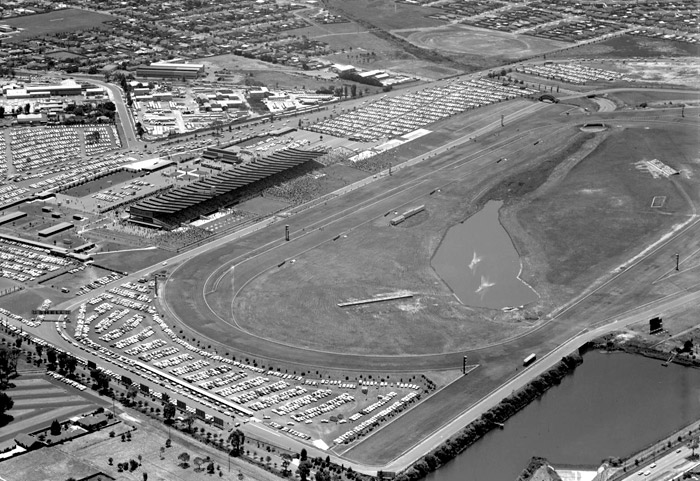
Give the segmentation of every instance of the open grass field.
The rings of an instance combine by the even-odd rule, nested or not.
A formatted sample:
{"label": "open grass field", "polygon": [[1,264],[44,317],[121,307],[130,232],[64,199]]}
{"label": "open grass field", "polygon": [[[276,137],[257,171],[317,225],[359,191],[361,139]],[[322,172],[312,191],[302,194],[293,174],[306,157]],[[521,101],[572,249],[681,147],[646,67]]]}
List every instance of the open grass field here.
{"label": "open grass field", "polygon": [[[386,216],[372,219],[334,241],[325,243],[297,257],[280,268],[270,268],[246,285],[232,305],[238,325],[259,336],[314,349],[360,353],[417,354],[454,351],[493,343],[528,330],[532,325],[460,304],[431,267],[430,260],[447,229],[477,209],[471,201],[477,184],[484,179],[479,173],[443,188],[435,195],[416,198],[408,203],[395,206],[396,211],[424,203],[427,210],[400,227],[391,227]],[[404,290],[416,293],[413,299],[342,309],[335,305],[345,300],[370,298],[376,295]],[[520,152],[523,158],[533,162],[541,156],[542,148],[533,146]],[[497,143],[500,136],[494,135],[484,143]],[[499,149],[493,148],[494,155],[499,155]]]}
{"label": "open grass field", "polygon": [[444,13],[439,9],[409,5],[403,3],[387,2],[380,0],[363,0],[348,2],[337,0],[332,0],[328,2],[331,8],[343,11],[352,18],[366,19],[374,25],[384,30],[390,30],[406,28],[419,28],[443,25],[444,21],[427,17],[430,15]]}
{"label": "open grass field", "polygon": [[14,35],[7,41],[14,42],[21,41],[27,38],[61,32],[72,31],[97,27],[106,22],[114,20],[113,16],[77,9],[67,9],[63,10],[57,10],[47,13],[4,19],[2,22],[18,29],[24,30],[20,33]]}
{"label": "open grass field", "polygon": [[532,56],[548,52],[563,47],[565,43],[533,37],[494,31],[460,25],[451,25],[434,29],[429,29],[400,32],[409,42],[424,48],[433,49],[444,52],[482,56],[486,55],[506,59],[513,59]]}
{"label": "open grass field", "polygon": [[[352,29],[344,28],[334,31],[335,27],[346,26],[350,24],[341,24],[337,25],[330,25],[314,26],[292,31],[297,35],[305,35],[312,39],[318,40],[328,44],[336,53],[322,57],[335,63],[350,64],[366,70],[381,69],[386,69],[422,78],[435,79],[459,73],[459,71],[448,66],[418,59],[395,44],[377,36],[362,27]],[[369,53],[374,54],[370,57],[364,55]]]}
{"label": "open grass field", "polygon": [[589,59],[612,58],[624,59],[629,58],[687,57],[700,55],[700,45],[671,40],[627,35],[622,35],[598,43],[594,43],[581,46],[572,47],[547,55],[547,59],[555,59],[584,58]]}
{"label": "open grass field", "polygon": [[687,61],[671,59],[655,59],[646,61],[628,61],[615,63],[616,70],[623,72],[628,79],[639,82],[663,84],[686,86],[693,88],[700,88],[700,66],[697,61]]}
{"label": "open grass field", "polygon": [[14,288],[20,285],[21,284],[17,282],[7,278],[0,278],[0,292],[10,289]]}
{"label": "open grass field", "polygon": [[[516,242],[532,261],[532,265],[547,266],[544,271],[526,272],[527,276],[542,279],[567,291],[583,287],[593,281],[595,276],[621,262],[635,246],[648,243],[673,225],[684,221],[691,212],[687,193],[695,189],[693,180],[680,176],[655,178],[648,172],[638,169],[634,164],[642,160],[658,159],[677,169],[688,167],[695,176],[699,166],[695,163],[697,134],[694,128],[686,126],[653,127],[631,127],[616,129],[587,157],[557,173],[558,181],[546,184],[533,195],[525,199],[511,211],[528,238]],[[662,208],[651,208],[653,196],[666,196],[666,202]]]}
{"label": "open grass field", "polygon": [[[390,226],[386,217],[371,219],[362,226],[294,258],[294,262],[268,269],[244,286],[231,307],[239,326],[256,335],[308,348],[358,353],[415,354],[452,351],[492,343],[527,330],[531,325],[500,320],[482,311],[461,306],[427,263],[448,227],[475,208],[466,201],[476,185],[466,180],[441,190],[439,195],[414,199],[413,204],[426,206],[426,211],[399,228]],[[688,179],[660,180],[636,168],[633,163],[658,157],[678,169],[694,171],[692,127],[674,127],[652,131],[633,127],[594,134],[580,132],[575,125],[565,134],[547,139],[519,154],[533,167],[515,173],[483,197],[507,200],[501,216],[526,266],[522,277],[537,290],[547,293],[533,309],[547,311],[593,281],[636,246],[646,243],[672,225],[685,219],[689,211],[687,200],[678,187],[689,189],[692,185]],[[335,304],[352,299],[361,299],[404,290],[415,293],[414,299],[342,309]],[[664,195],[667,200],[662,209],[650,208],[653,195]],[[590,218],[597,218],[596,229],[590,227]],[[411,206],[407,204],[395,207],[396,212]],[[561,146],[562,136],[569,141]]]}
{"label": "open grass field", "polygon": [[54,305],[69,299],[73,294],[64,294],[57,290],[44,285],[40,285],[30,289],[24,289],[2,297],[1,307],[29,319],[35,316],[30,312],[34,309],[38,309],[44,300],[51,299]]}
{"label": "open grass field", "polygon": [[629,91],[625,92],[618,92],[609,94],[608,98],[615,101],[620,105],[631,107],[637,107],[646,102],[649,107],[653,107],[657,106],[668,107],[672,105],[678,105],[679,109],[682,104],[697,104],[700,100],[700,91],[697,93],[687,93],[681,92],[677,93],[671,92],[662,92]]}
{"label": "open grass field", "polygon": [[130,249],[122,250],[123,246],[114,245],[110,246],[108,245],[103,247],[103,251],[95,255],[95,262],[100,265],[114,269],[129,272],[134,272],[143,268],[165,260],[172,256],[172,252],[167,251],[163,249]]}

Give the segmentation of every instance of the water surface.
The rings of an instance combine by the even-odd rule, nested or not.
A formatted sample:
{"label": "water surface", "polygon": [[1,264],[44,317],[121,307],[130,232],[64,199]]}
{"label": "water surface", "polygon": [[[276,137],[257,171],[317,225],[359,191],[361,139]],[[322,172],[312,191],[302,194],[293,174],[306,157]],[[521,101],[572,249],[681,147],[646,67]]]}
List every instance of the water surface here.
{"label": "water surface", "polygon": [[537,300],[538,296],[532,288],[518,278],[521,268],[520,260],[509,236],[498,220],[498,211],[503,202],[489,201],[482,209],[464,222],[450,228],[432,260],[432,265],[440,277],[448,284],[460,301],[469,306],[493,308],[516,307]]}
{"label": "water surface", "polygon": [[555,465],[562,464],[598,466],[603,459],[610,456],[627,457],[696,420],[700,412],[700,370],[673,365],[664,368],[661,361],[628,354],[591,352],[584,356],[584,362],[575,372],[545,394],[540,400],[533,403],[505,423],[505,429],[493,431],[451,462],[428,477],[428,481],[514,481],[533,456],[543,456]]}

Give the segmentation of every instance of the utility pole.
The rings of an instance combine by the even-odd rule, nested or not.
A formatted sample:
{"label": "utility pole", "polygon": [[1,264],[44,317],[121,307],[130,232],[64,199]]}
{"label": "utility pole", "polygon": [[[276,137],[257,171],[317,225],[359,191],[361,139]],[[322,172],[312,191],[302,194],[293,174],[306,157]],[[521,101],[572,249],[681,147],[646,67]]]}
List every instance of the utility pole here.
{"label": "utility pole", "polygon": [[501,118],[501,127],[505,126],[504,125],[504,116],[502,113]]}
{"label": "utility pole", "polygon": [[675,270],[678,271],[679,271],[679,253],[677,253],[675,254],[676,262],[676,266]]}
{"label": "utility pole", "polygon": [[466,375],[467,368],[467,364],[468,358],[465,354],[465,356],[463,356],[463,360],[462,373]]}
{"label": "utility pole", "polygon": [[290,240],[289,225],[285,225],[285,240],[288,241]]}

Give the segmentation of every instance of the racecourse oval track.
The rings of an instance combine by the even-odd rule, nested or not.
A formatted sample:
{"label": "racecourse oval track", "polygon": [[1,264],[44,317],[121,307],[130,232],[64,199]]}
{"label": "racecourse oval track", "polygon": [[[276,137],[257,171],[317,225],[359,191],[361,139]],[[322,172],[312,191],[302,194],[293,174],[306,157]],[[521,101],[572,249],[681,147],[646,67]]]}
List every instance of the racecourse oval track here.
{"label": "racecourse oval track", "polygon": [[[383,216],[385,212],[426,195],[437,186],[443,185],[478,169],[491,167],[494,160],[487,150],[473,143],[473,151],[466,153],[453,150],[395,173],[369,185],[305,210],[288,218],[279,219],[268,226],[238,240],[229,242],[223,240],[214,248],[189,259],[177,266],[166,281],[161,301],[165,310],[199,335],[205,337],[225,352],[228,348],[249,357],[303,366],[345,370],[392,372],[413,372],[454,369],[461,366],[464,354],[468,354],[470,364],[486,365],[504,356],[549,350],[579,332],[594,321],[580,316],[583,312],[594,311],[594,304],[601,311],[595,294],[624,277],[627,282],[637,266],[653,260],[654,254],[685,233],[698,231],[696,221],[642,258],[636,264],[612,277],[549,320],[524,334],[496,344],[458,352],[411,355],[348,354],[303,348],[256,336],[238,326],[230,313],[231,300],[240,289],[263,272],[330,240],[337,234],[350,231],[368,220]],[[640,120],[626,113],[612,113],[585,117],[585,121],[599,120],[623,122]],[[676,117],[665,118],[663,111],[655,111],[649,122],[677,122]],[[501,143],[516,142],[525,135],[525,130],[501,139]],[[284,242],[283,235],[285,223],[291,226],[292,242]],[[611,305],[610,316],[618,313]],[[550,125],[552,136],[557,131]],[[569,119],[571,124],[582,120]]]}

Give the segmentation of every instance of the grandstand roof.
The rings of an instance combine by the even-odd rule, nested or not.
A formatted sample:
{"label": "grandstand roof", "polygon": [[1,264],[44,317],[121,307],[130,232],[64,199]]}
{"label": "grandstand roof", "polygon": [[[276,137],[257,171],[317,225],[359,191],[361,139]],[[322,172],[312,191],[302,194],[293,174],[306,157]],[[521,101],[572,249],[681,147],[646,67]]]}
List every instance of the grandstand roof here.
{"label": "grandstand roof", "polygon": [[198,71],[203,69],[204,65],[202,64],[176,63],[160,62],[150,63],[149,67],[153,68],[162,69],[187,70],[193,70]]}
{"label": "grandstand roof", "polygon": [[165,193],[142,201],[132,206],[133,209],[159,214],[173,214],[223,194],[236,190],[314,159],[324,154],[324,151],[306,151],[298,149],[285,149],[265,158],[248,163],[242,164],[203,180],[196,181],[184,187],[173,189]]}

